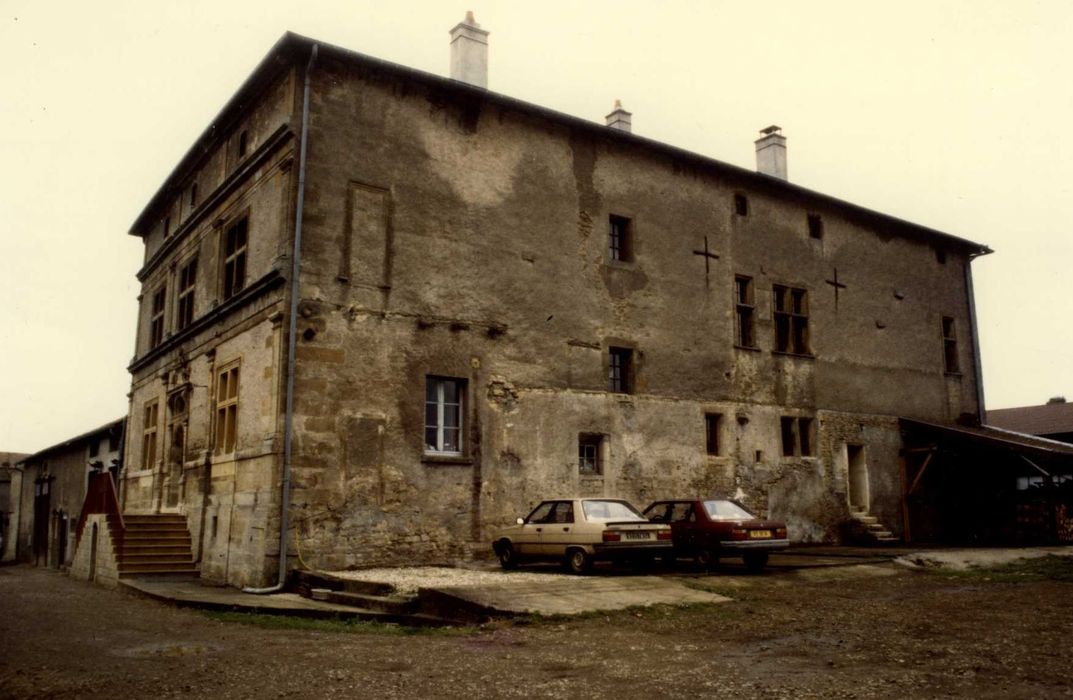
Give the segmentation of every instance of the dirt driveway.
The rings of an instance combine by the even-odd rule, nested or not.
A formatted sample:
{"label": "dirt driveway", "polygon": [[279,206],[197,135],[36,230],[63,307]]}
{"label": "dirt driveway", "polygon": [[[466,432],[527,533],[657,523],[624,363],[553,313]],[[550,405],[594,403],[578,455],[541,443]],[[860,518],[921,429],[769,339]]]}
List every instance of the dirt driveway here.
{"label": "dirt driveway", "polygon": [[760,576],[726,574],[692,578],[688,583],[728,595],[735,601],[718,605],[634,610],[563,620],[542,620],[459,631],[404,633],[396,629],[287,621],[285,627],[244,624],[75,582],[58,573],[23,567],[0,568],[0,696],[115,698],[515,697],[626,698],[702,697],[827,698],[916,697],[1032,698],[1073,696],[1066,649],[1073,626],[1072,584],[1036,576],[927,573],[884,564],[818,569]]}

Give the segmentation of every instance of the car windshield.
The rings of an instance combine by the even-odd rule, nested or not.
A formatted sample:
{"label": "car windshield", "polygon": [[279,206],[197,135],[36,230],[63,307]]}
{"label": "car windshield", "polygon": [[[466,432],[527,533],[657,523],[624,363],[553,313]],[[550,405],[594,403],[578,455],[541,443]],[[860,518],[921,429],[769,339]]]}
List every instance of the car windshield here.
{"label": "car windshield", "polygon": [[647,521],[642,515],[628,503],[623,501],[599,500],[587,500],[582,502],[582,507],[586,520],[591,521]]}
{"label": "car windshield", "polygon": [[710,500],[703,503],[710,519],[715,520],[736,520],[753,519],[755,516],[751,513],[730,500]]}

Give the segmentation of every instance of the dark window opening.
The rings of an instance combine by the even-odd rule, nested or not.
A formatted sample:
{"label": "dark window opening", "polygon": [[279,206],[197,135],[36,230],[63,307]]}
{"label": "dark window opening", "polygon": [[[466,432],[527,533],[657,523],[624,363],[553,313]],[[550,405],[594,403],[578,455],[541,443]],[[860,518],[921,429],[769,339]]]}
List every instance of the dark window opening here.
{"label": "dark window opening", "polygon": [[824,230],[822,218],[816,214],[809,214],[807,217],[809,236],[814,239],[822,239],[823,237]]}
{"label": "dark window opening", "polygon": [[163,235],[166,239],[170,234],[170,217],[165,217],[163,221]]}
{"label": "dark window opening", "polygon": [[609,358],[608,391],[618,393],[632,393],[633,387],[632,367],[633,349],[612,347],[609,350]]}
{"label": "dark window opening", "polygon": [[190,325],[194,318],[194,294],[196,283],[197,259],[195,258],[180,269],[177,298],[176,329],[181,330]]}
{"label": "dark window opening", "polygon": [[808,299],[806,290],[775,285],[773,289],[774,298],[775,348],[777,352],[805,355],[811,354],[808,327]]}
{"label": "dark window opening", "polygon": [[738,346],[751,348],[755,346],[754,321],[754,302],[752,278],[744,276],[735,276],[736,323],[736,338]]}
{"label": "dark window opening", "polygon": [[782,451],[783,456],[794,456],[795,452],[795,442],[794,425],[795,419],[791,417],[781,417],[781,429]]}
{"label": "dark window opening", "polygon": [[224,250],[223,299],[227,300],[239,292],[244,288],[246,275],[246,256],[248,232],[248,223],[245,217],[227,229],[225,233]]}
{"label": "dark window opening", "polygon": [[710,413],[705,415],[706,454],[711,455],[720,455],[720,446],[719,433],[722,416],[721,414]]}
{"label": "dark window opening", "polygon": [[813,418],[783,416],[780,420],[782,451],[784,457],[802,456],[808,457],[813,455]]}
{"label": "dark window opening", "polygon": [[99,456],[100,441],[96,439],[90,441],[89,446],[89,457],[93,458]]}
{"label": "dark window opening", "polygon": [[735,214],[739,216],[748,216],[749,212],[749,204],[746,195],[739,193],[734,193],[734,204]]}
{"label": "dark window opening", "polygon": [[153,295],[151,303],[150,330],[150,349],[155,348],[163,341],[164,333],[164,316],[166,296],[166,286],[161,286]]}
{"label": "dark window opening", "polygon": [[939,248],[935,248],[935,255],[936,259],[939,264],[946,264],[946,253],[945,249]]}
{"label": "dark window opening", "polygon": [[238,149],[238,155],[241,157],[246,155],[248,147],[248,135],[247,131],[242,131],[239,136]]}
{"label": "dark window opening", "polygon": [[954,319],[950,317],[942,317],[942,326],[944,350],[944,363],[945,371],[949,373],[957,373],[960,371],[958,357],[956,328]]}
{"label": "dark window opening", "polygon": [[590,475],[599,475],[603,473],[603,460],[602,451],[604,440],[604,436],[600,434],[580,434],[578,440],[578,461],[579,473]]}
{"label": "dark window opening", "polygon": [[610,214],[609,221],[609,259],[616,261],[627,262],[633,260],[632,241],[632,228],[630,218]]}
{"label": "dark window opening", "polygon": [[189,203],[192,210],[196,206],[198,198],[198,185],[196,182],[191,185],[189,199]]}

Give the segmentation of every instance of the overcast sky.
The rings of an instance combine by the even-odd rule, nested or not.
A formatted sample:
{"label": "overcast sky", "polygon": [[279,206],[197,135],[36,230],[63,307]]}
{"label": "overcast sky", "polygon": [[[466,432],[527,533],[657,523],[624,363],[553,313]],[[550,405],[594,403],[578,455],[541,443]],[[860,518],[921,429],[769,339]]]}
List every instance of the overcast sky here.
{"label": "overcast sky", "polygon": [[442,75],[448,71],[448,31],[470,8],[490,35],[490,89],[600,123],[618,97],[633,114],[634,132],[744,167],[754,168],[753,141],[763,126],[779,124],[788,138],[790,179],[797,184],[991,246],[998,252],[973,263],[988,409],[1042,403],[1052,395],[1073,395],[1073,323],[1067,275],[1073,261],[1073,135],[1073,2],[1016,0],[901,1],[697,1],[613,0],[510,2],[497,0],[296,2],[0,0],[0,258],[4,271],[0,309],[0,450],[35,451],[126,414],[141,244],[126,231],[178,160],[285,30]]}

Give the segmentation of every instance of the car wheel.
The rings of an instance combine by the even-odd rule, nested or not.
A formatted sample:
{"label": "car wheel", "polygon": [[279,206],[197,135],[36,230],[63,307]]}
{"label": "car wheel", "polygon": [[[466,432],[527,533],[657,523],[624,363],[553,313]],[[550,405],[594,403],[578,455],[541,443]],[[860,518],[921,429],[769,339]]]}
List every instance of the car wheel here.
{"label": "car wheel", "polygon": [[567,552],[567,565],[570,571],[575,574],[582,575],[586,574],[591,570],[592,564],[592,559],[590,555],[582,549],[575,548]]}
{"label": "car wheel", "polygon": [[700,548],[695,555],[695,564],[702,570],[707,571],[719,565],[719,557],[710,549],[706,548]]}
{"label": "car wheel", "polygon": [[761,572],[768,563],[769,556],[767,552],[751,552],[743,555],[743,561],[746,567],[750,572],[757,573]]}
{"label": "car wheel", "polygon": [[505,570],[510,570],[515,569],[518,565],[517,555],[512,545],[509,541],[503,541],[497,546],[496,551],[501,567]]}

